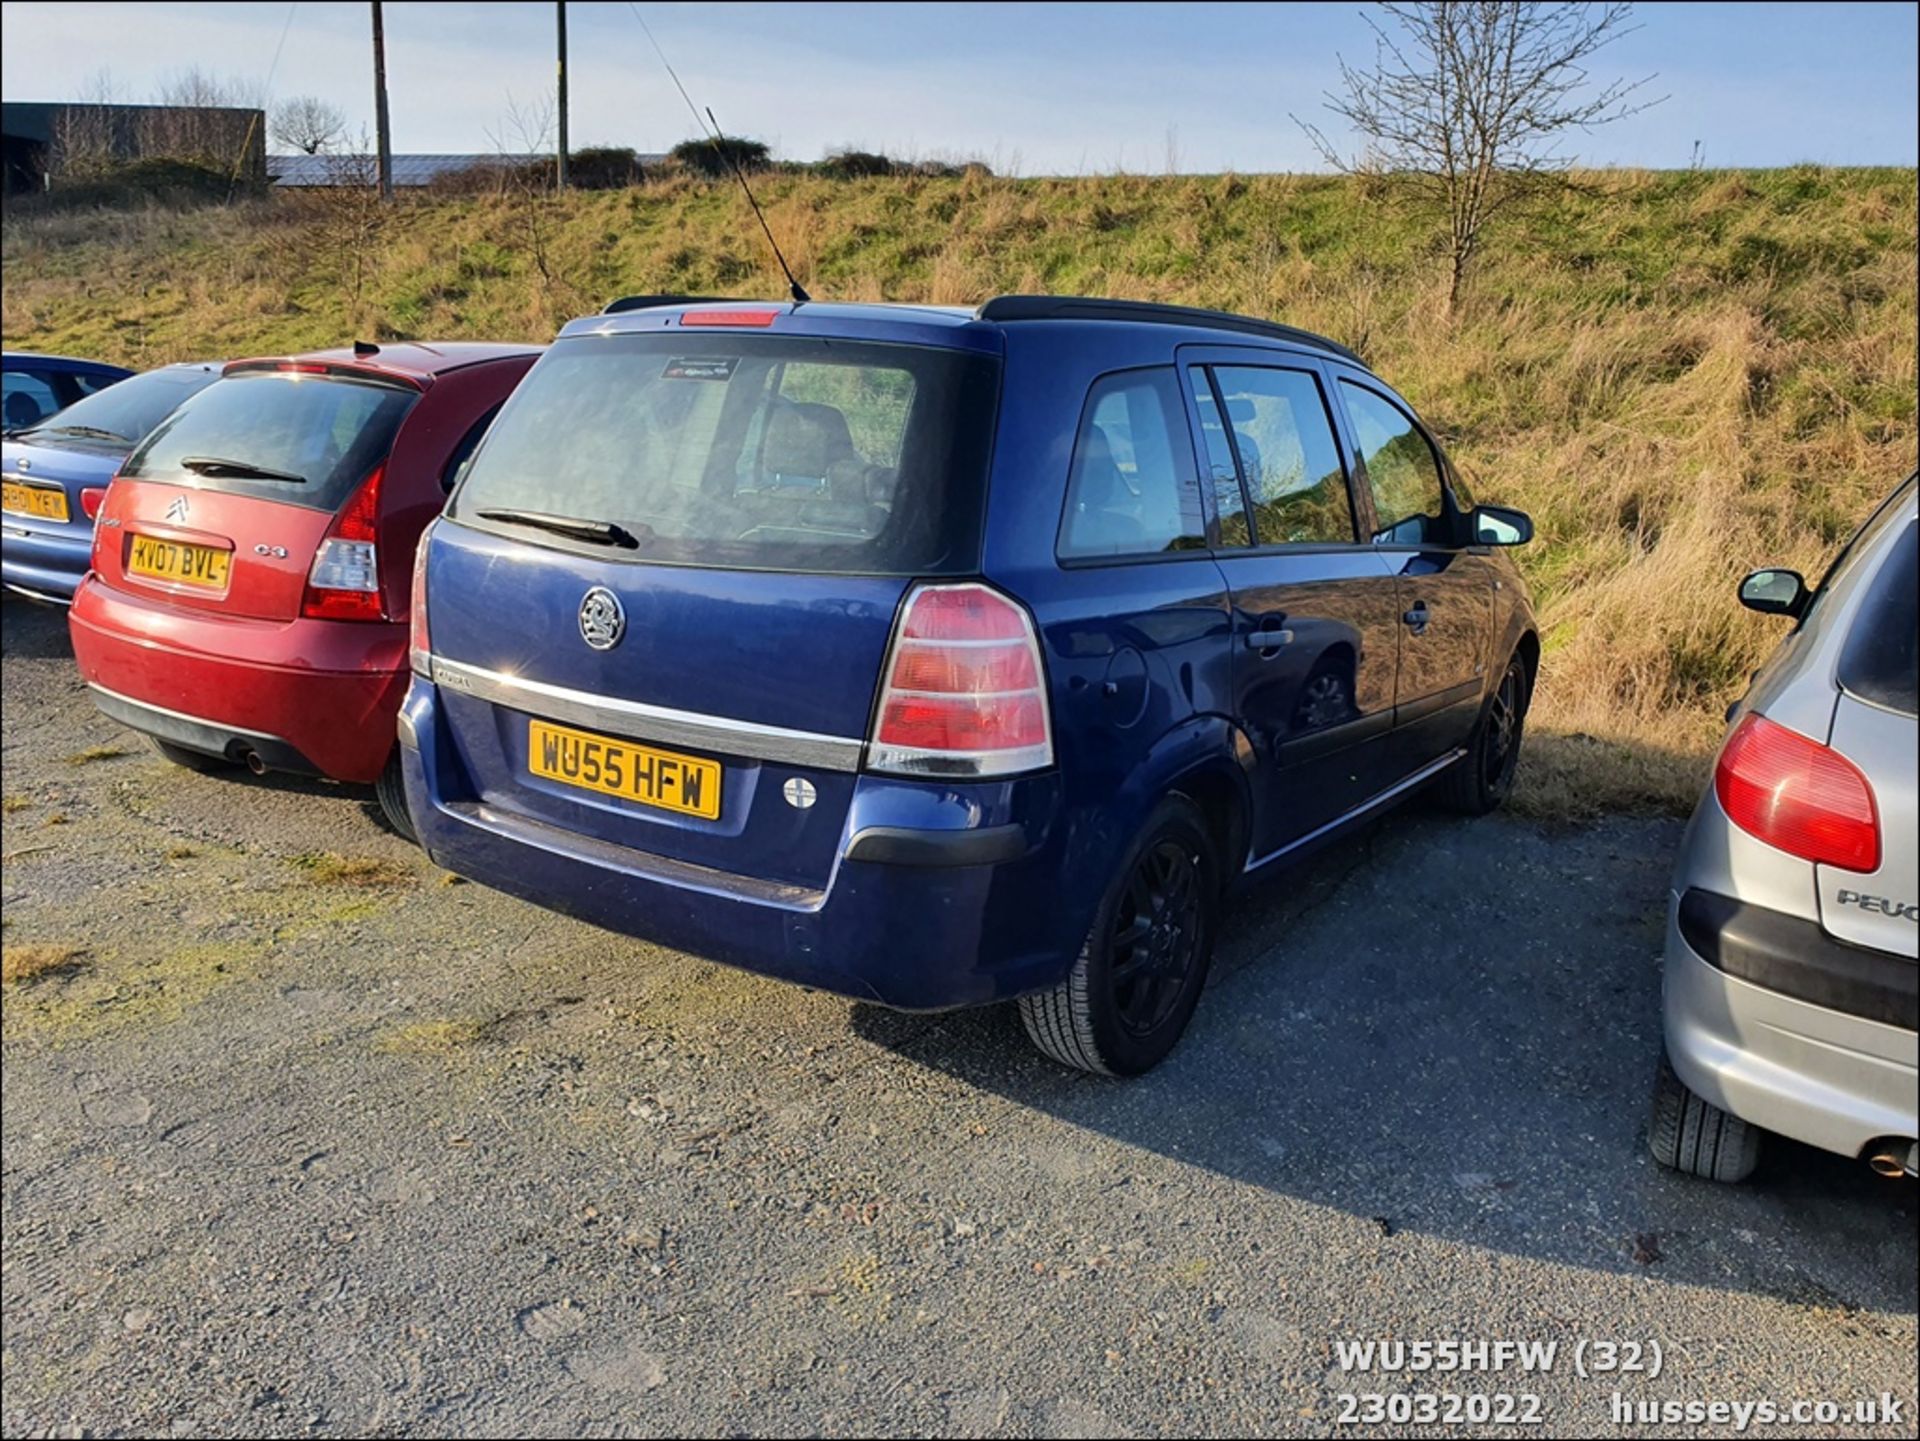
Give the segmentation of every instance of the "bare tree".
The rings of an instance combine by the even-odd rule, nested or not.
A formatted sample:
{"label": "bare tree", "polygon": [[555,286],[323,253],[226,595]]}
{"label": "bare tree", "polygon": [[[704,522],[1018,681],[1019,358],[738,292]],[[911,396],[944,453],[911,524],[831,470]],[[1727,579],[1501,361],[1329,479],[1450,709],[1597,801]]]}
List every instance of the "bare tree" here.
{"label": "bare tree", "polygon": [[315,155],[332,149],[346,136],[347,118],[338,107],[316,96],[295,96],[282,102],[272,110],[269,133],[276,142],[300,153]]}
{"label": "bare tree", "polygon": [[487,130],[498,156],[503,188],[518,213],[526,235],[527,252],[538,275],[542,299],[551,307],[556,280],[549,256],[556,174],[549,161],[555,128],[554,101],[546,98],[523,109],[508,96],[508,108],[500,126]]}
{"label": "bare tree", "polygon": [[1454,306],[1489,219],[1561,177],[1573,161],[1559,146],[1571,131],[1589,131],[1659,102],[1637,98],[1648,80],[1614,80],[1594,89],[1587,67],[1594,54],[1631,31],[1631,3],[1528,3],[1524,0],[1417,0],[1379,5],[1395,32],[1368,17],[1376,41],[1374,64],[1362,70],[1340,60],[1341,91],[1327,95],[1326,108],[1349,124],[1366,143],[1358,156],[1345,157],[1318,128],[1295,118],[1330,164],[1344,173],[1385,174],[1445,211],[1451,271],[1447,304]]}

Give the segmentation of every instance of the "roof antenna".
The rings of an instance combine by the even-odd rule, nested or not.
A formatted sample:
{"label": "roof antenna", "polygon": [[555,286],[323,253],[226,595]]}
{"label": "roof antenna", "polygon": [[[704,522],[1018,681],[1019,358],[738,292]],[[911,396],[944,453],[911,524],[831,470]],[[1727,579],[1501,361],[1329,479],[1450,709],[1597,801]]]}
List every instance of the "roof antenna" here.
{"label": "roof antenna", "polygon": [[723,135],[710,107],[706,111],[704,117],[689,95],[633,0],[628,0],[629,7],[661,60],[667,72],[717,154],[739,182],[779,264],[787,281],[792,300],[797,304],[808,303],[812,298],[795,278],[737,160],[723,143]]}

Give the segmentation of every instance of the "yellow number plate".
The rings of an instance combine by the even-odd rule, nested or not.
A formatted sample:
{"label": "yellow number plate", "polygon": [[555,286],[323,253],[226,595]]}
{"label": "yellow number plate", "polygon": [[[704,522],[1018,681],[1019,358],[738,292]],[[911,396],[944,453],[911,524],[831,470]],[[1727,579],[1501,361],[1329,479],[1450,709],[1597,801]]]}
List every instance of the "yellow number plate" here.
{"label": "yellow number plate", "polygon": [[65,491],[38,486],[31,486],[13,481],[0,482],[0,508],[6,512],[66,522],[70,517]]}
{"label": "yellow number plate", "polygon": [[532,720],[529,724],[529,770],[533,775],[666,810],[715,820],[721,812],[722,767],[716,762]]}
{"label": "yellow number plate", "polygon": [[131,573],[157,579],[212,589],[221,589],[227,585],[232,553],[208,547],[162,540],[151,536],[135,534],[131,539],[128,569]]}

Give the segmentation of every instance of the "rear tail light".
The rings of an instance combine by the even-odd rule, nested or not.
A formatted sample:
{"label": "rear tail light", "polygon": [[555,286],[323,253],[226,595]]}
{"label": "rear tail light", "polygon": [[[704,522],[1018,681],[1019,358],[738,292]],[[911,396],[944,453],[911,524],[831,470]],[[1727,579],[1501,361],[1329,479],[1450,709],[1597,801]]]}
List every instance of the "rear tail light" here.
{"label": "rear tail light", "polygon": [[312,618],[351,620],[383,620],[388,618],[381,598],[376,540],[379,495],[385,467],[378,465],[337,514],[320,544],[310,569],[302,600],[301,615]]}
{"label": "rear tail light", "polygon": [[1879,869],[1880,839],[1875,798],[1865,775],[1835,750],[1756,714],[1749,714],[1737,727],[1720,754],[1715,773],[1715,791],[1722,807],[1736,826],[1768,844],[1807,860],[1860,873]]}
{"label": "rear tail light", "polygon": [[1038,643],[1031,620],[1020,606],[983,584],[921,585],[911,592],[897,624],[868,752],[869,769],[910,775],[998,776],[1045,767],[1053,762],[1049,716]]}
{"label": "rear tail light", "polygon": [[422,534],[417,546],[413,564],[409,604],[409,663],[412,671],[423,676],[430,675],[431,648],[427,606],[427,566],[429,546],[434,526],[430,523]]}
{"label": "rear tail light", "polygon": [[83,515],[89,520],[96,519],[107,494],[107,487],[83,487],[79,493],[79,502]]}

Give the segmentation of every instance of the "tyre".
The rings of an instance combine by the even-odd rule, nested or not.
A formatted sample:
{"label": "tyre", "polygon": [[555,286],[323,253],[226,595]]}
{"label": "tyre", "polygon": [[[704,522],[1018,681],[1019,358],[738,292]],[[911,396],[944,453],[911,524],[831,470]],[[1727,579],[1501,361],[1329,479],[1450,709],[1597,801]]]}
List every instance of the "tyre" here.
{"label": "tyre", "polygon": [[407,805],[400,765],[399,751],[396,747],[375,783],[376,796],[383,816],[389,827],[405,840],[418,844],[418,838]]}
{"label": "tyre", "polygon": [[147,738],[152,748],[162,757],[171,763],[196,772],[209,773],[234,769],[234,763],[225,759],[182,747],[150,735]]}
{"label": "tyre", "polygon": [[1497,808],[1510,793],[1518,766],[1531,687],[1528,666],[1517,651],[1509,659],[1494,692],[1469,741],[1466,756],[1449,768],[1435,789],[1436,798],[1445,808],[1470,816],[1486,815]]}
{"label": "tyre", "polygon": [[1182,796],[1164,800],[1126,853],[1067,978],[1051,990],[1022,998],[1018,1004],[1027,1035],[1042,1052],[1064,1065],[1108,1076],[1135,1076],[1152,1068],[1172,1050],[1187,1026],[1206,979],[1214,942],[1221,884],[1214,849],[1200,812]]}
{"label": "tyre", "polygon": [[1663,1051],[1658,1064],[1650,1112],[1648,1142],[1654,1160],[1665,1167],[1704,1179],[1730,1183],[1748,1179],[1758,1163],[1763,1132],[1694,1094],[1677,1076]]}

